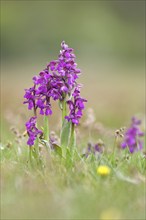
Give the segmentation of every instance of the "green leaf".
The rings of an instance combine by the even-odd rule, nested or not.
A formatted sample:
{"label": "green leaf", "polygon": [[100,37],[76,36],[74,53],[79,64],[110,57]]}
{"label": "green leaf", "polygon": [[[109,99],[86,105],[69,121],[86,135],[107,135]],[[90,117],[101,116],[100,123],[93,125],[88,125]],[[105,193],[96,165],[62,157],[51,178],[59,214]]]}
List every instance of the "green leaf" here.
{"label": "green leaf", "polygon": [[66,149],[68,146],[70,138],[71,128],[71,122],[68,122],[68,121],[64,119],[62,128],[61,133],[61,144],[63,156],[66,157]]}
{"label": "green leaf", "polygon": [[59,145],[55,144],[53,144],[53,147],[55,151],[58,155],[62,157],[62,149]]}
{"label": "green leaf", "polygon": [[73,157],[74,161],[80,161],[82,159],[79,153],[78,153],[77,149],[75,149]]}
{"label": "green leaf", "polygon": [[72,150],[74,150],[74,149],[76,145],[76,134],[74,129],[74,125],[72,123],[71,130],[71,136],[69,145]]}
{"label": "green leaf", "polygon": [[44,118],[44,138],[48,143],[49,141],[49,120],[48,116],[45,115]]}

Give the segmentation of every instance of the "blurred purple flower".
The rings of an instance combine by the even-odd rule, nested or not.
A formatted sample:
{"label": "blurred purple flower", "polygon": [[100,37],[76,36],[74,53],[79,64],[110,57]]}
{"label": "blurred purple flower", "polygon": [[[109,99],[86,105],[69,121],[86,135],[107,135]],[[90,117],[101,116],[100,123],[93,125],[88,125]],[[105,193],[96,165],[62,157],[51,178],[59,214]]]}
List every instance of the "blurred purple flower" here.
{"label": "blurred purple flower", "polygon": [[75,100],[68,100],[67,103],[69,106],[70,111],[69,116],[65,116],[65,118],[69,121],[70,121],[74,124],[78,125],[79,124],[79,120],[82,116],[82,112],[84,108],[84,102],[87,102],[87,100],[81,97],[80,96],[80,91],[78,87],[77,87],[72,95],[74,99]]}
{"label": "blurred purple flower", "polygon": [[95,155],[96,153],[100,154],[104,152],[104,144],[105,143],[101,142],[101,139],[98,143],[94,144],[89,142],[88,145],[86,152],[85,156],[86,155],[87,158],[90,154],[94,154]]}
{"label": "blurred purple flower", "polygon": [[125,134],[124,139],[124,140],[121,144],[121,146],[124,150],[127,146],[129,149],[130,153],[132,153],[136,151],[141,150],[143,148],[143,144],[141,140],[140,139],[141,136],[144,136],[144,133],[141,131],[139,125],[140,127],[141,121],[137,119],[134,117],[133,116],[131,125],[127,130]]}
{"label": "blurred purple flower", "polygon": [[27,124],[25,124],[29,138],[27,142],[27,143],[29,146],[33,146],[34,144],[34,142],[37,137],[37,136],[42,134],[42,131],[38,130],[36,126],[36,117],[31,117],[28,122],[25,123]]}

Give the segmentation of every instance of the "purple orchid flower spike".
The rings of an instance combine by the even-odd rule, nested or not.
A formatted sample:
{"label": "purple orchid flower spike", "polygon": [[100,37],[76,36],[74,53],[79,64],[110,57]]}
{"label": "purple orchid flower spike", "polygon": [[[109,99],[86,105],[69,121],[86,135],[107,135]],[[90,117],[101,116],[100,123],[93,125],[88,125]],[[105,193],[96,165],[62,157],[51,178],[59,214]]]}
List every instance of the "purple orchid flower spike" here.
{"label": "purple orchid flower spike", "polygon": [[42,131],[36,128],[36,121],[37,117],[31,117],[28,122],[25,123],[27,124],[25,124],[29,138],[27,142],[27,143],[29,146],[33,146],[35,141],[37,137],[37,136],[42,134]]}
{"label": "purple orchid flower spike", "polygon": [[84,104],[84,102],[87,102],[87,100],[81,97],[80,96],[80,92],[79,88],[75,88],[75,90],[73,94],[72,95],[74,98],[73,102],[72,100],[67,101],[67,103],[69,106],[70,111],[69,116],[65,116],[65,118],[69,121],[70,121],[74,124],[78,125],[79,124],[79,120],[82,116],[82,112],[85,107]]}
{"label": "purple orchid flower spike", "polygon": [[128,128],[125,134],[124,140],[121,144],[121,147],[124,149],[128,147],[130,152],[130,153],[134,153],[135,151],[142,150],[143,146],[143,144],[141,140],[140,141],[140,137],[144,136],[144,133],[141,131],[139,125],[140,127],[141,121],[137,119],[134,117],[133,116],[131,126]]}
{"label": "purple orchid flower spike", "polygon": [[[52,114],[51,100],[59,101],[60,107],[62,111],[62,121],[64,121],[65,115],[67,120],[72,122],[72,124],[78,124],[79,120],[82,116],[82,111],[84,108],[84,103],[88,100],[81,98],[80,93],[79,86],[76,81],[81,73],[80,69],[78,69],[75,61],[75,57],[74,50],[71,48],[63,41],[61,44],[61,49],[57,60],[53,60],[49,63],[45,69],[40,72],[38,76],[33,76],[33,82],[34,86],[27,90],[26,88],[24,98],[26,99],[23,104],[28,104],[28,110],[34,110],[35,117],[38,109],[40,115],[44,115],[45,120],[45,131],[47,131],[43,133],[49,132],[48,125],[48,118],[47,116]],[[29,145],[33,144],[35,139],[36,135],[31,135],[30,130],[28,130],[28,134],[30,138],[28,142],[28,146]],[[69,116],[66,116],[66,104],[68,104],[70,112]],[[34,125],[33,130],[38,131],[38,130]],[[45,138],[49,137],[49,134],[43,134],[47,137]],[[71,99],[66,102],[68,97]]]}

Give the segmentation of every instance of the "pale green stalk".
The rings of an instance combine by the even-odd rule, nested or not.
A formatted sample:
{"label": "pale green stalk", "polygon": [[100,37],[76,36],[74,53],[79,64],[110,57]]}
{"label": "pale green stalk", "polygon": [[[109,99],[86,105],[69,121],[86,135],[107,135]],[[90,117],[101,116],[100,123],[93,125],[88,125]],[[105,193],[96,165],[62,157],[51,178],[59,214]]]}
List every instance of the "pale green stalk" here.
{"label": "pale green stalk", "polygon": [[35,141],[34,148],[36,155],[36,156],[34,157],[39,158],[39,143],[38,136]]}
{"label": "pale green stalk", "polygon": [[31,165],[32,163],[32,147],[29,147],[29,159]]}
{"label": "pale green stalk", "polygon": [[72,122],[71,127],[71,131],[70,142],[69,147],[71,150],[72,156],[73,156],[76,144],[75,131],[75,126]]}
{"label": "pale green stalk", "polygon": [[63,125],[64,119],[66,115],[66,99],[64,98],[62,102],[62,127]]}
{"label": "pale green stalk", "polygon": [[33,146],[30,146],[29,149],[29,164],[30,168],[33,168]]}
{"label": "pale green stalk", "polygon": [[64,145],[66,145],[66,141],[63,140],[67,138],[64,138],[64,135],[68,135],[64,133],[67,132],[65,130],[64,123],[65,123],[66,109],[66,99],[64,98],[62,102],[62,121],[61,136],[61,140],[62,154],[63,157],[66,157],[66,147],[68,147]]}
{"label": "pale green stalk", "polygon": [[61,140],[62,154],[63,158],[66,158],[66,154],[67,148],[68,147],[70,143],[71,131],[71,122],[68,122],[65,118],[66,114],[67,116],[66,101],[66,97],[65,97],[62,102],[61,105],[62,109],[61,107],[62,113],[62,123],[61,134],[60,138],[61,136]]}
{"label": "pale green stalk", "polygon": [[44,118],[44,140],[46,140],[49,144],[49,117],[45,115]]}

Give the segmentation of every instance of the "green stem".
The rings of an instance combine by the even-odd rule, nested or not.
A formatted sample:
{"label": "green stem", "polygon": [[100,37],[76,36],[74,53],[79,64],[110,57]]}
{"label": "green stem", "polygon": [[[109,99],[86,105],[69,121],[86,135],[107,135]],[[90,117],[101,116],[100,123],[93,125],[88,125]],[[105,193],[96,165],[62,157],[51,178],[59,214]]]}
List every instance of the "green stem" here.
{"label": "green stem", "polygon": [[115,157],[117,145],[118,136],[116,136],[114,142],[112,155]]}
{"label": "green stem", "polygon": [[29,159],[31,166],[32,164],[32,147],[29,147]]}
{"label": "green stem", "polygon": [[66,99],[64,98],[62,102],[62,127],[63,125],[64,119],[66,115]]}
{"label": "green stem", "polygon": [[49,141],[49,120],[48,116],[45,115],[44,118],[44,138],[48,143]]}
{"label": "green stem", "polygon": [[75,135],[75,126],[72,122],[71,127],[71,131],[70,142],[70,146],[71,152],[73,152],[76,144]]}
{"label": "green stem", "polygon": [[64,134],[65,136],[68,134],[65,134],[65,130],[66,130],[64,126],[65,126],[65,122],[66,110],[66,98],[64,98],[62,102],[62,110],[61,108],[62,112],[62,121],[61,136],[61,141],[62,151],[62,155],[65,159],[66,155],[66,148],[67,146],[65,142],[64,144]]}
{"label": "green stem", "polygon": [[34,148],[34,149],[36,156],[34,157],[39,158],[39,143],[38,136],[35,141]]}

